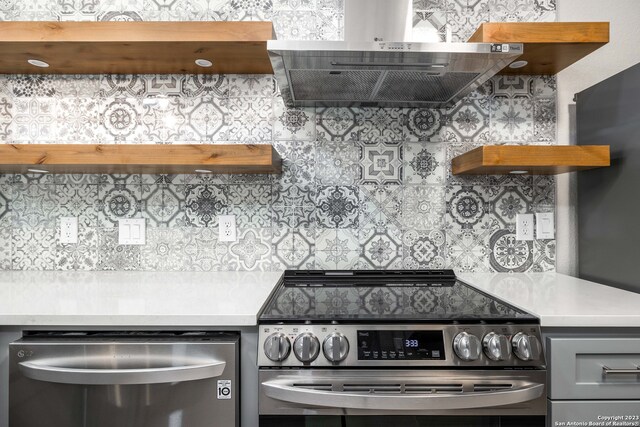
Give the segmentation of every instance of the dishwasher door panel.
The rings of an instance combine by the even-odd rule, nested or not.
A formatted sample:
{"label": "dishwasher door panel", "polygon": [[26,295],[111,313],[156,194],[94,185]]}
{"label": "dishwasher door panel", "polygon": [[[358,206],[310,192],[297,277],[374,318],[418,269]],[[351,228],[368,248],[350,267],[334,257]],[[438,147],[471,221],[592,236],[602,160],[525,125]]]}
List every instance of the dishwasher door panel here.
{"label": "dishwasher door panel", "polygon": [[83,341],[72,339],[30,339],[26,337],[10,345],[10,372],[9,419],[11,427],[237,427],[239,423],[238,409],[239,405],[238,382],[239,356],[237,336],[225,334],[226,338],[179,340],[133,338],[118,341],[97,339]]}

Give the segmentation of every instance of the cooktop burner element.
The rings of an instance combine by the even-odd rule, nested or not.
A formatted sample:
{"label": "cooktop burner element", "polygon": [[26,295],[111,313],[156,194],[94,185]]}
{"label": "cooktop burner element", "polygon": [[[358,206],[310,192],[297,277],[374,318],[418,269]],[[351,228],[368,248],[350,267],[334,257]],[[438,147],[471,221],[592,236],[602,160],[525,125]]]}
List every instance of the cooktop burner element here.
{"label": "cooktop burner element", "polygon": [[282,284],[267,304],[260,317],[260,323],[317,323],[330,322],[369,323],[433,323],[476,323],[480,321],[491,323],[535,323],[535,317],[475,289],[456,279],[452,269],[422,271],[286,271]]}

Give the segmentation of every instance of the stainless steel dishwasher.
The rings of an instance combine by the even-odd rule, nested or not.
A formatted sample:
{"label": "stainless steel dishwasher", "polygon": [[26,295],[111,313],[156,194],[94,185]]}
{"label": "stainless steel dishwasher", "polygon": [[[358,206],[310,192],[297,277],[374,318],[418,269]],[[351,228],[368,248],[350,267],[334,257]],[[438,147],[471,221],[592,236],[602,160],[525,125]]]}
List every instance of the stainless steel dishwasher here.
{"label": "stainless steel dishwasher", "polygon": [[236,427],[239,423],[239,394],[237,389],[239,373],[239,334],[226,332],[181,332],[41,332],[25,333],[23,338],[10,344],[9,421],[11,427]]}

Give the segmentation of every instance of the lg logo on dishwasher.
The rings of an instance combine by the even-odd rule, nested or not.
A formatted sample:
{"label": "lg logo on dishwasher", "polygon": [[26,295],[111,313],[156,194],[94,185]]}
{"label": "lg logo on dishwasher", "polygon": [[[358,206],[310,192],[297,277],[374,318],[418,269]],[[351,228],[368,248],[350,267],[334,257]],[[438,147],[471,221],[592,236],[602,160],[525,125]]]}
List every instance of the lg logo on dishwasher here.
{"label": "lg logo on dishwasher", "polygon": [[232,384],[231,380],[218,380],[217,383],[217,399],[226,400],[231,399],[231,390]]}

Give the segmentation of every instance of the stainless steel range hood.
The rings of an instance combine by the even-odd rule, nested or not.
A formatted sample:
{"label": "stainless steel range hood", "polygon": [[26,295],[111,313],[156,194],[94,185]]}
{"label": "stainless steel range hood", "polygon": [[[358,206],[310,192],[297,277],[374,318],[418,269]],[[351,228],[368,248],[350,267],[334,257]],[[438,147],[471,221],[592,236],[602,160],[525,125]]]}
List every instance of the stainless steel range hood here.
{"label": "stainless steel range hood", "polygon": [[372,106],[395,107],[442,107],[451,105],[478,87],[521,55],[523,50],[522,44],[450,43],[430,41],[428,38],[439,35],[413,31],[412,0],[345,0],[345,41],[297,41],[271,40],[267,45],[276,78],[286,104],[290,106]]}

